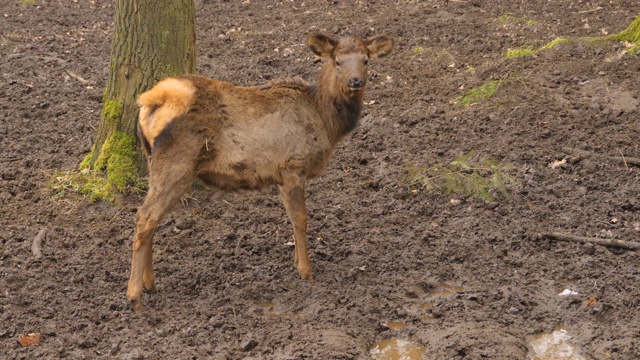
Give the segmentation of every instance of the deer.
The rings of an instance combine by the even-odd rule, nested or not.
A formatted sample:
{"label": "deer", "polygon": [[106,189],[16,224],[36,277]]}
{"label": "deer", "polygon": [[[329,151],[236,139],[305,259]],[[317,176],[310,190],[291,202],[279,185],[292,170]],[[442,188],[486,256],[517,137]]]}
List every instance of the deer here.
{"label": "deer", "polygon": [[164,79],[139,96],[138,135],[147,159],[148,171],[148,191],[143,203],[137,210],[130,278],[127,289],[127,296],[135,311],[144,309],[141,300],[142,291],[156,292],[152,251],[154,234],[162,219],[198,179],[208,186],[226,191],[246,189],[255,190],[271,187],[278,187],[288,217],[293,226],[294,248],[294,263],[301,278],[313,281],[307,243],[307,214],[305,200],[305,183],[322,174],[327,167],[338,142],[357,126],[363,104],[369,59],[382,58],[392,51],[395,42],[390,36],[380,35],[364,39],[354,36],[338,38],[315,32],[307,37],[307,44],[312,52],[323,60],[316,83],[308,83],[299,77],[275,79],[262,85],[242,87],[196,75],[185,75]]}

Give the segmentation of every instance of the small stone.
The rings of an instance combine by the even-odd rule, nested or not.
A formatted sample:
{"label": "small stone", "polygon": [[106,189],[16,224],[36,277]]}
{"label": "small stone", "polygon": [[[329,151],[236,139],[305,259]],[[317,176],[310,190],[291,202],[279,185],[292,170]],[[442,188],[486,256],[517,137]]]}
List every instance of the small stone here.
{"label": "small stone", "polygon": [[179,230],[186,230],[190,229],[195,225],[195,221],[191,219],[189,219],[187,220],[181,221],[176,224],[175,228],[176,228]]}
{"label": "small stone", "polygon": [[257,347],[258,343],[258,342],[252,339],[247,339],[249,340],[246,340],[241,344],[242,348],[243,351],[247,352],[252,350]]}
{"label": "small stone", "polygon": [[111,355],[115,355],[119,352],[120,348],[120,344],[118,343],[113,343],[111,346],[110,353]]}
{"label": "small stone", "polygon": [[396,311],[396,315],[400,318],[406,318],[407,316],[408,315],[406,310],[402,309],[397,309]]}

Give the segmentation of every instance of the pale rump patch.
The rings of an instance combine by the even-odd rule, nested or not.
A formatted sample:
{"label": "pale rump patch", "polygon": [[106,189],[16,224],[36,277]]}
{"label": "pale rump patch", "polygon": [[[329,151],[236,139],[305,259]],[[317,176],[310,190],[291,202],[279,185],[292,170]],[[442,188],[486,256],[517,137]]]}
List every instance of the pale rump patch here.
{"label": "pale rump patch", "polygon": [[195,98],[194,95],[196,90],[191,81],[186,79],[169,78],[160,82],[150,90],[141,94],[137,102],[141,106],[139,118],[139,123],[143,134],[152,147],[154,140],[172,120],[177,117],[186,114],[193,104]]}

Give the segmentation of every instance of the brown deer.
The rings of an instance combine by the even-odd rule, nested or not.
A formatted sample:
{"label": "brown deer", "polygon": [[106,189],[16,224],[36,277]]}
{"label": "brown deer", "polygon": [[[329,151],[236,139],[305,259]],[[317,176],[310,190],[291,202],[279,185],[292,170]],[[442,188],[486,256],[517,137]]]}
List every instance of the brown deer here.
{"label": "brown deer", "polygon": [[360,115],[369,59],[387,56],[393,48],[393,40],[387,36],[376,36],[364,40],[353,36],[337,39],[321,34],[308,36],[308,45],[315,54],[325,59],[316,84],[309,84],[299,78],[274,80],[264,85],[252,87],[238,87],[228,83],[197,76],[184,76],[165,79],[140,96],[139,130],[148,161],[149,173],[149,190],[143,205],[138,209],[131,274],[126,294],[136,310],[142,308],[140,297],[144,288],[155,292],[155,279],[152,261],[153,236],[160,221],[191,187],[196,178],[211,186],[223,189],[257,189],[277,185],[294,230],[295,248],[295,264],[302,279],[312,279],[306,239],[307,218],[305,202],[305,183],[325,171],[337,142],[357,126]]}

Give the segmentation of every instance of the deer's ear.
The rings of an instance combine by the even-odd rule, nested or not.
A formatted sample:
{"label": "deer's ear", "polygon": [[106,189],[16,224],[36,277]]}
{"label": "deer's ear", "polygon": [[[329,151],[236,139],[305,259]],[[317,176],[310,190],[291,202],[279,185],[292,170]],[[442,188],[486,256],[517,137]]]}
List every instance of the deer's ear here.
{"label": "deer's ear", "polygon": [[336,40],[330,36],[317,33],[319,34],[313,34],[308,37],[307,42],[312,51],[317,55],[321,57],[330,57],[334,49],[337,44]]}
{"label": "deer's ear", "polygon": [[369,54],[370,58],[380,58],[388,55],[392,50],[394,45],[394,41],[391,37],[384,35],[377,36],[371,37],[365,40]]}

